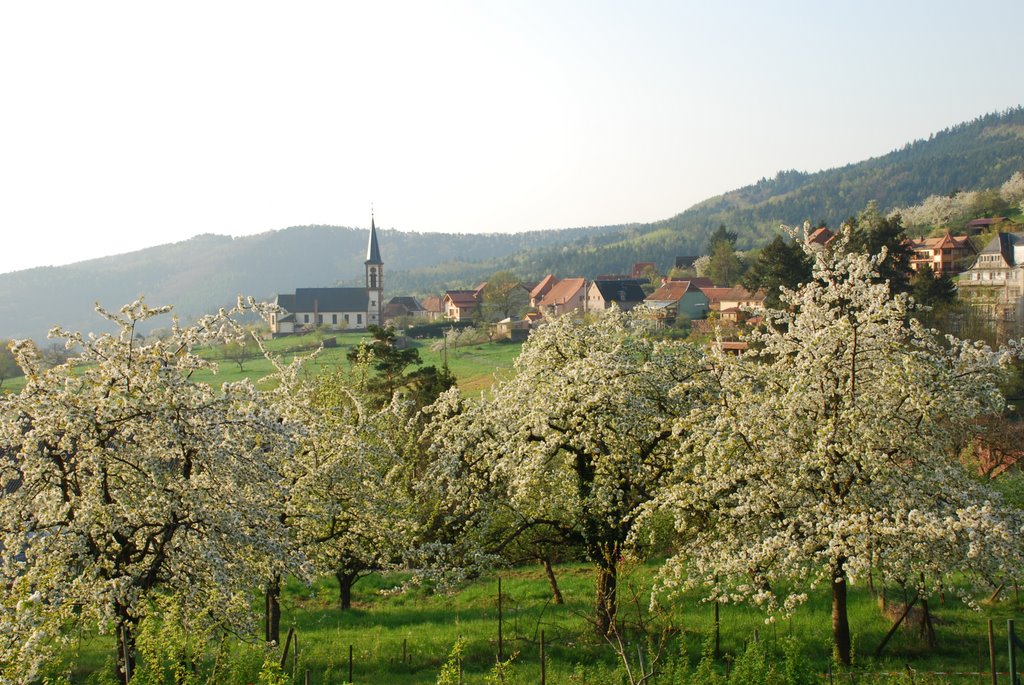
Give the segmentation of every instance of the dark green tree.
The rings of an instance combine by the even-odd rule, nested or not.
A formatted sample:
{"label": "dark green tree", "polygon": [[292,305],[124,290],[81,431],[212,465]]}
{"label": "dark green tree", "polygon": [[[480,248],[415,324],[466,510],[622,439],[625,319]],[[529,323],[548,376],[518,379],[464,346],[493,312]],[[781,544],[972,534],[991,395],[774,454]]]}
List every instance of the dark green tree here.
{"label": "dark green tree", "polygon": [[752,292],[763,289],[767,293],[766,304],[771,307],[779,307],[780,286],[792,289],[811,280],[811,261],[801,245],[794,240],[788,241],[777,235],[769,244],[762,249],[758,257],[742,277],[741,283],[746,289]]}
{"label": "dark green tree", "polygon": [[910,265],[912,250],[906,239],[901,220],[898,214],[887,217],[880,214],[876,201],[871,201],[863,211],[848,221],[850,229],[850,238],[847,246],[848,250],[873,255],[880,253],[884,247],[887,253],[885,258],[878,266],[879,281],[888,281],[892,294],[909,292],[912,272]]}
{"label": "dark green tree", "polygon": [[412,400],[417,409],[433,402],[440,393],[455,385],[455,379],[446,365],[440,371],[434,366],[423,367],[407,372],[410,366],[419,366],[423,363],[416,347],[401,349],[396,343],[396,333],[393,327],[382,327],[370,325],[367,330],[374,337],[369,341],[364,340],[358,346],[351,348],[345,357],[354,365],[368,367],[377,373],[364,379],[363,386],[370,406],[379,407],[389,403],[396,392],[403,392]]}
{"label": "dark green tree", "polygon": [[720,240],[715,243],[710,256],[710,262],[707,268],[706,274],[717,286],[732,286],[739,282],[745,270],[744,264],[735,251],[732,243],[728,240]]}
{"label": "dark green tree", "polygon": [[911,280],[911,293],[916,303],[930,307],[936,307],[949,304],[955,301],[956,295],[956,287],[947,274],[936,275],[930,265],[925,264],[915,272]]}
{"label": "dark green tree", "polygon": [[734,248],[738,237],[736,232],[727,230],[725,224],[720,224],[716,230],[709,236],[706,249],[708,255],[713,255],[716,247],[721,242],[728,242],[730,246]]}

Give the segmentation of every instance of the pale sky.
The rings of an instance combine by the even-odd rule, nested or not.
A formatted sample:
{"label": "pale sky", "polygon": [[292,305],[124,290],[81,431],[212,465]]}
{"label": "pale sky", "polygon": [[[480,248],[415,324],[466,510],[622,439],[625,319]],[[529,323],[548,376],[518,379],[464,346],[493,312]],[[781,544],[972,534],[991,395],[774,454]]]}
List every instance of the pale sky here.
{"label": "pale sky", "polygon": [[372,203],[379,226],[408,231],[501,232],[659,220],[706,198],[791,168],[812,172],[876,156],[959,122],[1024,103],[1020,37],[1024,24],[1024,1],[672,2],[619,1],[329,2],[182,1],[170,2],[14,2],[0,2],[0,272],[111,255],[209,233],[244,235],[309,223],[367,227]]}

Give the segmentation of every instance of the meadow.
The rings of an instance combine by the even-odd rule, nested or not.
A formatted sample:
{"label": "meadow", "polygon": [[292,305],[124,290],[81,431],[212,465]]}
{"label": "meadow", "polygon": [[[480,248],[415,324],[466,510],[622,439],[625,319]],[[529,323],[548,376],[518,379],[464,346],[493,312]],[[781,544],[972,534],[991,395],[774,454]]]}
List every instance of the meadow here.
{"label": "meadow", "polygon": [[[353,682],[404,685],[434,684],[455,643],[464,639],[461,663],[464,683],[487,683],[498,655],[498,576],[502,582],[502,653],[512,661],[505,683],[540,683],[540,639],[544,633],[547,683],[621,683],[621,662],[609,642],[596,637],[588,620],[592,611],[593,573],[588,565],[570,564],[555,567],[566,604],[555,605],[541,567],[506,568],[444,593],[424,584],[397,593],[407,574],[371,575],[355,585],[353,609],[342,612],[337,607],[337,587],[333,579],[322,579],[310,587],[291,579],[283,596],[282,636],[291,627],[297,637],[290,646],[284,669],[287,683],[315,683],[348,683],[349,652],[351,646]],[[854,669],[833,675],[834,682],[903,682],[910,668],[922,682],[987,683],[989,653],[987,623],[990,618],[996,627],[997,671],[1007,671],[1006,620],[1024,618],[1018,596],[1010,587],[999,600],[972,611],[950,594],[944,600],[932,599],[938,646],[929,651],[915,624],[900,628],[879,660],[872,655],[893,622],[880,612],[876,597],[860,586],[851,592],[851,619],[855,643]],[[626,565],[620,586],[621,622],[634,669],[638,652],[649,662],[651,646],[666,636],[661,664],[676,673],[684,663],[692,669],[714,628],[713,608],[688,595],[666,604],[666,614],[652,614],[648,608],[649,591],[658,564]],[[779,661],[785,639],[794,637],[803,663],[825,682],[830,682],[830,605],[827,593],[817,592],[789,618],[766,624],[764,614],[750,606],[724,605],[720,608],[721,654],[715,661],[716,670],[724,675],[751,639],[761,640],[771,660]],[[94,637],[82,640],[68,657],[73,663],[72,682],[100,682],[109,670],[110,639]],[[233,658],[254,680],[265,653],[257,643],[233,642]],[[681,682],[667,674],[648,682],[667,684]],[[649,628],[647,638],[636,628],[642,622]],[[928,677],[935,672],[972,674]],[[279,647],[271,651],[275,660],[283,653]]]}
{"label": "meadow", "polygon": [[[420,340],[408,339],[409,346],[418,350],[424,366],[434,365],[440,368],[446,359],[463,395],[474,395],[490,387],[513,363],[521,348],[521,343],[499,342],[487,342],[450,348],[445,351],[440,338]],[[352,369],[346,357],[348,351],[370,336],[366,331],[349,331],[323,336],[311,335],[291,336],[264,341],[265,349],[289,363],[298,355],[309,355],[319,346],[323,338],[334,338],[335,346],[325,348],[304,367],[304,372],[312,378],[325,369]],[[217,347],[198,350],[201,356],[216,362],[218,369],[216,373],[204,371],[193,374],[193,380],[215,385],[245,379],[256,382],[274,372],[273,363],[258,354],[258,350],[250,343],[254,355],[244,360],[241,368],[234,362],[224,358],[223,348]],[[8,392],[19,392],[25,385],[25,378],[21,376],[5,380],[1,390]]]}

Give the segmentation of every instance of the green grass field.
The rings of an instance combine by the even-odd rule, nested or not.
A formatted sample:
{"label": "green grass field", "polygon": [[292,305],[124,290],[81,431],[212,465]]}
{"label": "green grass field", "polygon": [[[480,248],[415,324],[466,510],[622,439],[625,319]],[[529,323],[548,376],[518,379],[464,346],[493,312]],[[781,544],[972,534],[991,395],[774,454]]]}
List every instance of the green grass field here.
{"label": "green grass field", "polygon": [[[294,581],[288,583],[283,601],[282,640],[290,627],[298,634],[298,657],[291,653],[286,670],[296,669],[292,682],[301,683],[308,668],[312,684],[347,682],[349,645],[353,654],[354,683],[424,685],[434,682],[455,641],[465,638],[464,683],[482,683],[495,662],[498,648],[497,576],[486,576],[450,594],[433,593],[422,587],[400,594],[387,593],[405,579],[403,575],[372,576],[355,585],[353,610],[342,612],[337,608],[337,590],[332,578],[308,587]],[[594,636],[588,621],[593,593],[592,568],[579,564],[558,566],[558,579],[567,604],[555,606],[540,566],[502,570],[503,653],[514,658],[517,683],[539,683],[540,631],[544,631],[548,683],[617,683],[618,660],[608,643]],[[850,593],[850,615],[855,644],[855,678],[882,671],[906,671],[907,664],[919,672],[979,672],[988,670],[987,619],[994,619],[997,633],[997,669],[1007,670],[1006,619],[1024,619],[1012,587],[1000,602],[975,612],[953,598],[932,601],[939,646],[933,651],[926,650],[915,628],[900,628],[880,661],[871,656],[892,622],[881,615],[874,598],[861,587]],[[718,662],[721,671],[756,633],[771,652],[790,634],[799,641],[804,659],[820,673],[826,673],[830,657],[830,607],[827,595],[819,591],[791,617],[768,625],[758,610],[742,606],[723,606],[720,613],[722,657]],[[687,597],[671,605],[678,633],[665,652],[674,659],[684,652],[691,664],[698,660],[702,643],[713,630],[712,608]],[[634,626],[639,612],[647,616],[647,591],[657,567],[652,564],[624,570],[620,587],[621,618]],[[82,682],[103,665],[111,645],[107,639],[85,640],[75,655],[74,681]],[[236,646],[237,658],[257,663],[261,657],[256,647]],[[938,682],[965,683],[992,682],[976,676],[951,676]],[[640,641],[637,631],[627,631],[633,654]],[[845,676],[840,682],[858,682]],[[636,591],[637,603],[629,601]]]}
{"label": "green grass field", "polygon": [[[504,342],[486,342],[447,350],[447,361],[463,394],[472,395],[486,389],[512,365],[521,348],[521,344]],[[193,380],[217,385],[246,378],[256,382],[274,371],[270,361],[260,356],[245,360],[241,371],[236,363],[223,359],[219,347],[198,351],[203,356],[218,363],[218,373],[200,372],[193,375]],[[310,376],[314,376],[324,369],[351,368],[345,354],[369,335],[365,332],[343,332],[329,337],[335,338],[336,347],[326,348],[304,369]],[[314,335],[284,337],[263,342],[270,352],[289,362],[298,354],[308,354],[319,345],[320,339]],[[410,340],[409,345],[419,350],[423,365],[442,366],[444,355],[443,350],[434,350],[440,343],[440,339]],[[5,380],[0,390],[8,392],[19,392],[26,382],[23,377]]]}

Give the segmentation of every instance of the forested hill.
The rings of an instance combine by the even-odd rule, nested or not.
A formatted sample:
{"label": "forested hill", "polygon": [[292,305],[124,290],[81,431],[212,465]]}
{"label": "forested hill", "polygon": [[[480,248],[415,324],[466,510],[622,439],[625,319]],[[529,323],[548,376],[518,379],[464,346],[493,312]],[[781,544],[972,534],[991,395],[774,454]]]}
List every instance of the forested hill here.
{"label": "forested hill", "polygon": [[[114,310],[143,294],[150,305],[172,304],[184,321],[234,303],[239,294],[265,299],[303,287],[362,284],[369,230],[326,226],[302,226],[237,238],[205,233],[185,241],[59,267],[44,267],[0,274],[0,339],[29,337],[42,342],[55,324],[70,330],[93,331],[104,329],[94,310],[95,302]],[[496,259],[501,260],[531,248],[548,248],[619,229],[615,226],[503,234],[430,234],[378,229],[385,266],[385,284],[387,295],[405,294],[401,273],[441,263],[455,255],[475,263]]]}
{"label": "forested hill", "polygon": [[737,248],[743,249],[762,245],[778,234],[780,223],[798,227],[806,221],[838,226],[875,199],[882,211],[919,203],[930,195],[951,193],[958,190],[997,188],[1017,170],[1024,170],[1024,107],[987,115],[933,134],[880,157],[813,174],[785,170],[770,179],[706,200],[669,219],[649,224],[618,227],[618,231],[582,236],[572,244],[552,249],[544,247],[517,255],[513,261],[435,267],[410,276],[410,282],[423,285],[437,278],[478,280],[499,268],[510,268],[526,279],[548,274],[592,276],[603,273],[617,273],[639,261],[655,261],[662,273],[670,267],[675,255],[702,255],[708,235],[721,224],[738,234]]}
{"label": "forested hill", "polygon": [[[654,261],[663,272],[678,254],[701,254],[708,234],[722,223],[739,235],[738,248],[758,246],[774,236],[780,223],[798,225],[807,220],[837,225],[875,199],[883,210],[918,203],[928,195],[999,186],[1018,170],[1024,170],[1024,107],[953,126],[881,157],[813,174],[790,171],[702,202],[671,218],[655,223],[538,231],[515,234],[426,234],[397,231],[381,231],[387,294],[428,294],[479,282],[498,269],[510,269],[526,280],[548,273],[591,277],[604,273],[621,273],[638,261]],[[173,304],[185,320],[233,302],[238,293],[265,298],[300,287],[361,283],[367,230],[310,225],[239,238],[205,234],[179,243],[58,267],[39,268],[0,275],[0,338],[31,337],[41,341],[55,323],[74,330],[97,330],[100,322],[92,311],[94,301],[114,309],[144,293],[151,304]]]}

